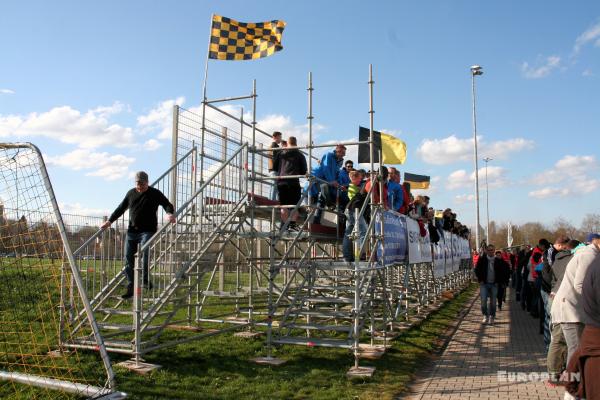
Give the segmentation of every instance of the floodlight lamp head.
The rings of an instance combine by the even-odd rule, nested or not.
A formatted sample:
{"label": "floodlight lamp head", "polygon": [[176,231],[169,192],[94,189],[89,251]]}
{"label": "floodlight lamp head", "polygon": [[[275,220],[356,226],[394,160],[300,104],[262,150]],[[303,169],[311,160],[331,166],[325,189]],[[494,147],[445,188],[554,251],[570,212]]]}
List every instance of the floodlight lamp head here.
{"label": "floodlight lamp head", "polygon": [[470,67],[473,76],[474,75],[481,75],[483,74],[482,67],[478,65],[474,65]]}

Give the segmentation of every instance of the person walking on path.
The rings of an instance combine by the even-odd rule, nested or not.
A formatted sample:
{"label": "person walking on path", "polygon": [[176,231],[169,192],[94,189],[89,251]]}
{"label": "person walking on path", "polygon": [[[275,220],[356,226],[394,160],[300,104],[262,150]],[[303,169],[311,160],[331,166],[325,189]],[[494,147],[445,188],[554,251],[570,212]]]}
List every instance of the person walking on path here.
{"label": "person walking on path", "polygon": [[[167,220],[171,223],[175,223],[174,207],[160,190],[149,186],[147,172],[140,171],[135,174],[135,182],[136,186],[128,191],[123,200],[105,223],[101,225],[101,229],[106,229],[129,209],[129,222],[125,245],[125,271],[128,281],[127,291],[121,297],[125,299],[132,298],[134,291],[134,264],[138,246],[142,247],[156,232],[158,227],[157,214],[158,207],[162,206],[166,213]],[[152,285],[148,276],[148,250],[143,253],[143,271],[142,280],[144,287],[151,289]]]}
{"label": "person walking on path", "polygon": [[[580,399],[595,400],[600,399],[600,355],[600,258],[596,255],[588,267],[581,286],[581,303],[583,310],[583,320],[585,324],[578,348],[573,355],[567,369],[567,378],[579,373],[580,380],[570,379],[567,388],[570,394]],[[600,241],[592,239],[592,243],[588,246],[590,255],[593,252],[600,255]],[[594,234],[599,238],[599,234]],[[582,253],[582,257],[587,256]]]}
{"label": "person walking on path", "polygon": [[482,323],[494,324],[496,312],[496,301],[498,293],[498,284],[507,284],[510,269],[508,265],[502,258],[495,257],[495,246],[490,244],[486,248],[486,254],[479,257],[474,271],[480,285],[481,307],[483,318]]}
{"label": "person walking on path", "polygon": [[584,312],[582,304],[582,291],[584,280],[589,269],[593,266],[598,268],[600,263],[600,234],[593,234],[588,236],[590,244],[576,252],[574,256],[567,265],[561,285],[553,300],[551,311],[553,322],[560,323],[568,349],[567,364],[578,347],[580,338],[584,328]]}
{"label": "person walking on path", "polygon": [[[549,384],[552,385],[558,384],[560,376],[566,365],[567,351],[567,347],[560,323],[557,323],[550,318],[551,322],[550,325],[551,337],[547,355],[547,369],[549,376]],[[549,311],[551,315],[552,304],[565,274],[566,267],[574,254],[574,249],[580,245],[580,242],[576,240],[570,240],[563,250],[558,251],[555,255],[554,261],[551,267],[552,282],[552,286],[549,298]]]}

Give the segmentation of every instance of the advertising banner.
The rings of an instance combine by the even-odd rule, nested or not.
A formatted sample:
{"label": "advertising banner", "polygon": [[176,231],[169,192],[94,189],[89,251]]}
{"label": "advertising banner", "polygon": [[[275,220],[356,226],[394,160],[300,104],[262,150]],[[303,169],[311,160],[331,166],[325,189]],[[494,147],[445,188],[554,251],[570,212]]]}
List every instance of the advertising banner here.
{"label": "advertising banner", "polygon": [[425,262],[432,263],[433,259],[432,251],[429,232],[426,227],[427,234],[424,236],[419,235],[419,246],[421,262]]}
{"label": "advertising banner", "polygon": [[457,235],[453,234],[451,234],[452,242],[452,271],[455,272],[459,270],[461,255],[460,243],[460,239]]}
{"label": "advertising banner", "polygon": [[407,217],[406,220],[407,231],[408,245],[408,261],[410,264],[421,263],[420,236],[420,231],[419,226],[417,222],[411,218]]}
{"label": "advertising banner", "polygon": [[435,277],[441,277],[445,275],[445,246],[443,237],[441,234],[440,241],[436,244],[432,244],[433,254],[433,259],[434,267],[433,272]]}
{"label": "advertising banner", "polygon": [[[375,229],[379,232],[381,228],[381,217],[383,214],[385,257],[384,264],[387,265],[404,262],[407,257],[407,227],[406,216],[386,211],[382,214],[378,214],[375,225]],[[382,258],[382,250],[380,245],[377,251],[378,260]]]}

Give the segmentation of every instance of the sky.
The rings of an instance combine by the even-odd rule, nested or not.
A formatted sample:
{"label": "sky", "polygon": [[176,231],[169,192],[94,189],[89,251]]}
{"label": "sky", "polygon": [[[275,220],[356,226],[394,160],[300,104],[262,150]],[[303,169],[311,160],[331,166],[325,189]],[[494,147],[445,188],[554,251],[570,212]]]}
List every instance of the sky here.
{"label": "sky", "polygon": [[[438,209],[453,208],[463,223],[475,224],[471,65],[480,64],[485,74],[476,78],[476,106],[479,164],[481,217],[484,222],[486,207],[485,156],[493,159],[488,164],[489,211],[491,220],[520,224],[531,220],[551,225],[559,216],[578,226],[586,213],[597,213],[600,200],[600,1],[578,1],[576,6],[565,1],[371,1],[252,1],[33,1],[25,0],[0,2],[0,142],[32,142],[42,150],[62,212],[84,215],[109,215],[132,185],[136,170],[147,170],[153,179],[169,168],[171,148],[171,110],[174,103],[190,109],[200,105],[212,13],[249,23],[284,19],[283,50],[267,58],[249,61],[209,61],[207,92],[209,98],[249,95],[256,78],[258,95],[257,118],[261,127],[299,136],[301,145],[307,141],[307,76],[313,72],[315,143],[357,140],[359,126],[369,126],[368,64],[374,65],[374,129],[395,135],[407,143],[407,159],[400,171],[431,176],[431,205]],[[356,160],[355,149],[348,152]]]}

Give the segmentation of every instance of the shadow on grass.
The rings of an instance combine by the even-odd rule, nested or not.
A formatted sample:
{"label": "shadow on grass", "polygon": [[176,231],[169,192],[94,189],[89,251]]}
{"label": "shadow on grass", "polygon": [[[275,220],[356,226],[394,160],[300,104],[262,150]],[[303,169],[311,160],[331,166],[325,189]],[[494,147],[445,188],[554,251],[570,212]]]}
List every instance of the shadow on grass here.
{"label": "shadow on grass", "polygon": [[275,367],[258,365],[251,362],[252,358],[265,355],[264,338],[250,339],[240,339],[227,334],[158,351],[148,355],[145,361],[162,365],[162,369],[145,376],[141,376],[121,369],[116,370],[119,389],[128,392],[133,399],[177,398],[182,399],[343,399],[392,399],[407,389],[407,385],[444,342],[439,339],[455,321],[461,309],[472,295],[474,289],[470,287],[427,318],[421,324],[406,331],[391,342],[392,347],[382,359],[374,361],[361,360],[361,366],[376,366],[376,373],[371,380],[348,380],[345,375],[349,367],[353,365],[353,357],[349,351],[339,349],[311,348],[296,346],[281,346],[273,349],[273,356],[287,360],[283,366]]}

